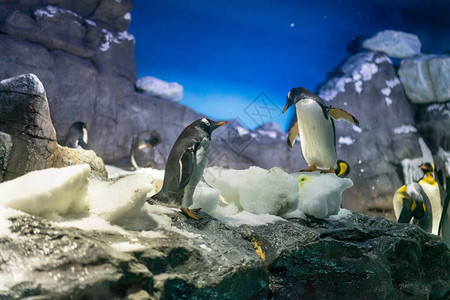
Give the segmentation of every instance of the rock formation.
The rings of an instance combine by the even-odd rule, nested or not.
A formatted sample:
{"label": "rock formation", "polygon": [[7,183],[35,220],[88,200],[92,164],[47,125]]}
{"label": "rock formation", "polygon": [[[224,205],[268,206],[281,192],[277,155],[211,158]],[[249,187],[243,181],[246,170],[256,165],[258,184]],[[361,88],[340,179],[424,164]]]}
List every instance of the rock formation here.
{"label": "rock formation", "polygon": [[66,147],[62,147],[57,144],[55,130],[52,123],[45,91],[43,85],[34,74],[27,74],[0,81],[0,160],[1,170],[0,182],[12,179],[31,171],[54,167],[62,167],[74,164],[88,163],[97,175],[107,177],[105,167],[101,158],[97,157],[93,151],[86,151],[82,149],[70,149]]}

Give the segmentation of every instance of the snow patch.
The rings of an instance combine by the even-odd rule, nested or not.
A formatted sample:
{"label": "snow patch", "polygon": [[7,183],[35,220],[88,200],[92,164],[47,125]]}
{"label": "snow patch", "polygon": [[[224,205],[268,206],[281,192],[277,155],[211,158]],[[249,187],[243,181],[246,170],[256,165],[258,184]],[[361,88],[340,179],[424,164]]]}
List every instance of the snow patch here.
{"label": "snow patch", "polygon": [[85,21],[88,25],[92,26],[96,26],[96,22],[92,21],[93,20],[86,19]]}
{"label": "snow patch", "polygon": [[381,88],[381,93],[386,96],[389,96],[391,92],[391,88],[387,87],[382,89]]}
{"label": "snow patch", "polygon": [[235,128],[237,131],[238,135],[242,137],[243,136],[248,135],[250,133],[249,130],[248,130],[241,126],[236,126]]}
{"label": "snow patch", "polygon": [[126,31],[122,31],[117,33],[117,35],[115,35],[107,30],[106,29],[102,29],[101,31],[104,35],[104,43],[99,46],[100,51],[105,52],[109,50],[111,46],[112,43],[119,44],[123,41],[131,41],[135,42],[135,39],[133,35]]}
{"label": "snow patch", "polygon": [[273,131],[259,130],[257,130],[257,134],[258,133],[261,135],[267,136],[271,138],[276,139],[277,137],[277,133]]}
{"label": "snow patch", "polygon": [[332,220],[336,221],[345,219],[349,217],[349,216],[353,214],[353,212],[347,209],[343,208],[341,208],[338,213],[339,214],[334,215],[330,215],[328,218],[328,220]]}
{"label": "snow patch", "polygon": [[402,126],[395,128],[394,129],[394,133],[399,134],[405,134],[410,133],[417,132],[417,130],[414,126],[410,125],[402,125]]}
{"label": "snow patch", "polygon": [[123,18],[124,19],[128,21],[131,21],[131,15],[129,12],[125,14]]}
{"label": "snow patch", "polygon": [[179,84],[175,82],[167,82],[157,78],[150,76],[146,76],[138,79],[136,83],[136,88],[141,91],[155,97],[166,100],[176,102],[182,100],[184,91],[183,87]]}
{"label": "snow patch", "polygon": [[388,87],[392,89],[394,87],[400,84],[400,80],[396,77],[394,79],[388,80],[385,81]]}
{"label": "snow patch", "polygon": [[321,90],[319,94],[320,97],[327,101],[330,101],[335,98],[337,94],[341,92],[345,92],[345,86],[347,83],[352,82],[352,79],[347,77],[342,77],[340,78],[334,78],[327,82],[326,86],[324,86]]}
{"label": "snow patch", "polygon": [[387,63],[392,64],[392,62],[390,58],[386,56],[379,56],[381,57],[377,57],[375,60],[375,63],[380,64],[384,62],[389,62]]}
{"label": "snow patch", "polygon": [[390,98],[389,97],[385,97],[385,101],[388,107],[389,106],[392,104],[393,100]]}
{"label": "snow patch", "polygon": [[359,127],[355,125],[352,125],[352,128],[354,132],[361,133],[362,131],[363,130]]}
{"label": "snow patch", "polygon": [[118,242],[120,243],[114,243],[110,246],[116,250],[123,252],[131,252],[144,251],[146,248],[147,247],[143,245],[138,243],[122,242]]}
{"label": "snow patch", "polygon": [[35,10],[33,13],[36,16],[43,17],[52,18],[57,14],[68,14],[73,16],[79,19],[83,19],[81,16],[72,11],[67,9],[63,9],[53,6],[47,6],[47,7]]}
{"label": "snow patch", "polygon": [[266,225],[280,221],[287,221],[280,217],[270,214],[254,214],[247,211],[242,211],[236,214],[224,216],[222,215],[215,215],[215,217],[224,223],[235,227],[243,225],[258,226]]}
{"label": "snow patch", "polygon": [[340,144],[350,145],[354,143],[354,140],[349,136],[340,136],[338,142]]}

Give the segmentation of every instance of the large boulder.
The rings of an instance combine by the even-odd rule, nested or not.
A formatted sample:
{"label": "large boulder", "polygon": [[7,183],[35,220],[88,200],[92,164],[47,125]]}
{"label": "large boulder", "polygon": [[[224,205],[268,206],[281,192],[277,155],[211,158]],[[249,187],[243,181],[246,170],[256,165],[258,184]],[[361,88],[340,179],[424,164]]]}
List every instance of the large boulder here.
{"label": "large boulder", "polygon": [[369,52],[363,52],[350,57],[336,72],[337,76],[331,79],[320,88],[319,95],[326,100],[329,105],[347,110],[359,119],[361,127],[356,127],[344,122],[336,122],[337,148],[338,158],[346,161],[350,164],[351,170],[349,177],[354,181],[354,187],[348,190],[344,195],[343,205],[357,211],[377,215],[392,217],[392,197],[396,190],[403,184],[401,162],[405,158],[422,156],[418,142],[419,135],[415,126],[414,113],[410,103],[406,97],[391,61],[387,56],[381,53]]}
{"label": "large boulder", "polygon": [[401,58],[412,56],[420,53],[421,47],[421,43],[416,35],[399,31],[389,30],[378,32],[375,36],[364,41],[363,47],[369,50],[383,52],[392,57]]}
{"label": "large boulder", "polygon": [[436,102],[444,102],[450,100],[450,87],[448,83],[450,82],[450,55],[419,55],[410,58],[404,59],[401,62],[399,70],[399,76],[402,84],[409,99],[414,103],[420,104]]}
{"label": "large boulder", "polygon": [[0,127],[0,157],[2,168],[1,181],[13,179],[31,171],[54,167],[62,167],[75,164],[86,163],[90,164],[95,174],[106,177],[107,175],[103,161],[92,151],[69,149],[58,145],[56,139],[56,133],[52,123],[46,93],[40,80],[33,74],[25,74],[0,81]]}

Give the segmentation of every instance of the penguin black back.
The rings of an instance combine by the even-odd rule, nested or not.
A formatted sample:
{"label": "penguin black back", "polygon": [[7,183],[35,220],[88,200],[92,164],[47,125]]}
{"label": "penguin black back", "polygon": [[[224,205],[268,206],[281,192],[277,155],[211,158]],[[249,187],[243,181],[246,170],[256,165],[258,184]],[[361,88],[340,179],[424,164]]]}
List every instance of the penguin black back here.
{"label": "penguin black back", "polygon": [[66,146],[70,148],[76,148],[80,147],[84,149],[88,149],[87,140],[88,140],[86,123],[82,122],[74,122],[70,127],[65,137],[63,144],[63,146]]}

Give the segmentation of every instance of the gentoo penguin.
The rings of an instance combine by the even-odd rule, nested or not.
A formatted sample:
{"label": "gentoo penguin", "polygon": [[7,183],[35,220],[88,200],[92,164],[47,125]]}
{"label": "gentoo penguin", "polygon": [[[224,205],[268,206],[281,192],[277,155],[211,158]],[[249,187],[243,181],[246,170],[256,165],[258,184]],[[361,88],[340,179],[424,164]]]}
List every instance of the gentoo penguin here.
{"label": "gentoo penguin", "polygon": [[79,148],[88,149],[87,142],[88,144],[88,139],[87,126],[85,123],[81,122],[74,122],[70,127],[65,137],[64,141],[63,146],[66,146],[70,148]]}
{"label": "gentoo penguin", "polygon": [[337,158],[335,140],[335,130],[332,118],[339,120],[344,120],[359,127],[359,121],[352,115],[344,110],[327,106],[324,101],[317,95],[302,87],[292,89],[288,94],[287,100],[283,113],[290,107],[295,104],[298,122],[292,128],[288,136],[288,144],[291,148],[295,141],[296,136],[300,133],[300,137],[302,152],[304,157],[309,166],[305,171],[313,171],[319,169],[325,172],[333,172],[337,165]]}
{"label": "gentoo penguin", "polygon": [[423,189],[417,182],[412,182],[411,184],[405,185],[398,189],[394,195],[393,200],[394,213],[399,223],[410,223],[411,219],[414,218],[413,222],[418,224],[422,229],[428,232],[432,231],[433,222],[432,209],[430,201]]}
{"label": "gentoo penguin", "polygon": [[161,137],[157,131],[153,130],[151,131],[143,131],[133,138],[131,150],[130,154],[130,158],[131,162],[135,169],[150,167],[154,166],[155,152],[156,147],[161,141]]}
{"label": "gentoo penguin", "polygon": [[442,214],[442,207],[441,203],[440,190],[439,186],[437,182],[433,177],[434,173],[434,166],[430,163],[425,163],[420,166],[424,173],[424,177],[418,182],[423,189],[427,195],[431,203],[432,210],[433,214],[433,226],[432,233],[438,236],[439,230],[439,225]]}
{"label": "gentoo penguin", "polygon": [[193,200],[192,197],[196,187],[202,176],[208,157],[212,131],[221,126],[227,124],[227,122],[217,122],[206,118],[202,118],[193,122],[183,130],[175,142],[168,157],[164,176],[163,185],[160,192],[156,194],[146,201],[151,204],[155,203],[170,207],[175,207],[180,208],[190,217],[194,219],[199,219],[199,216],[193,213],[198,209],[192,210],[188,209]]}
{"label": "gentoo penguin", "polygon": [[350,171],[350,167],[349,167],[348,163],[342,160],[337,160],[337,167],[335,170],[335,174],[339,177],[344,178],[348,175]]}

